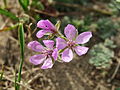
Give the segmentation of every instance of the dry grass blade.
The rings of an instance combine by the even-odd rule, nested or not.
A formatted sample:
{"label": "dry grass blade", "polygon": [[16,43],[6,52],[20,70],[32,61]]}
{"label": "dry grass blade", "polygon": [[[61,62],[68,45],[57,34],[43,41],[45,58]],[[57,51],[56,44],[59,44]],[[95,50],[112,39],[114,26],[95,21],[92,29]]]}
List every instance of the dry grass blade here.
{"label": "dry grass blade", "polygon": [[[33,90],[33,89],[26,85],[16,82],[17,84],[23,87],[28,89],[29,90]],[[7,76],[3,75],[3,78],[7,79],[7,80],[12,82],[15,83],[14,80],[13,80]]]}

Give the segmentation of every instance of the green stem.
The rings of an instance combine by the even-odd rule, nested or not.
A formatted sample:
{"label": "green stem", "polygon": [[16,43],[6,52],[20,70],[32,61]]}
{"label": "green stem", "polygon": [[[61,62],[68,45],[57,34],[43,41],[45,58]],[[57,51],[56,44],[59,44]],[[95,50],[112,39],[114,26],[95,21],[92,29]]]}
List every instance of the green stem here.
{"label": "green stem", "polygon": [[4,69],[4,65],[2,65],[2,71],[0,73],[0,80],[4,79],[3,78]]}
{"label": "green stem", "polygon": [[4,7],[7,8],[7,0],[3,0],[4,4]]}
{"label": "green stem", "polygon": [[[18,77],[17,81],[20,83],[21,79],[21,75],[23,63],[24,59],[21,59],[19,70]],[[18,84],[17,86],[17,90],[19,90],[20,86]]]}
{"label": "green stem", "polygon": [[0,30],[0,32],[5,31],[9,31],[15,29],[17,27],[18,27],[19,24],[18,23],[10,27],[6,27]]}
{"label": "green stem", "polygon": [[65,49],[69,48],[67,46],[66,47],[60,50],[59,49],[59,53],[62,53]]}
{"label": "green stem", "polygon": [[16,69],[15,71],[15,83],[14,84],[15,90],[17,90],[17,80],[16,73]]}
{"label": "green stem", "polygon": [[[20,83],[21,79],[22,65],[23,67],[24,57],[24,42],[25,44],[24,39],[24,32],[23,23],[21,23],[20,22],[18,31],[19,37],[20,45],[21,59],[19,69],[17,81],[18,82]],[[17,83],[17,90],[21,89],[20,88],[20,87]]]}
{"label": "green stem", "polygon": [[67,41],[67,38],[63,36],[60,32],[57,32],[57,35],[55,35]]}

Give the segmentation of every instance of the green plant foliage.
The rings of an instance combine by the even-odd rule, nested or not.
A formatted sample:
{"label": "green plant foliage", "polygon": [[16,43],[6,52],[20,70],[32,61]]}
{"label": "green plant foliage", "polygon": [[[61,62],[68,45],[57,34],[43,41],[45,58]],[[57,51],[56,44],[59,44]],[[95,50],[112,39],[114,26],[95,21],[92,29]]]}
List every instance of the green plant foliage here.
{"label": "green plant foliage", "polygon": [[120,0],[116,0],[116,2],[120,3]]}
{"label": "green plant foliage", "polygon": [[29,23],[30,18],[28,14],[23,14],[20,18],[19,16],[19,20],[23,22],[23,23],[27,23],[28,22]]}
{"label": "green plant foliage", "polygon": [[120,0],[115,0],[117,1],[114,0],[113,3],[116,7],[116,8],[120,9]]}
{"label": "green plant foliage", "polygon": [[78,32],[83,32],[91,30],[90,29],[91,24],[92,26],[92,20],[93,22],[91,15],[86,15],[88,16],[84,16],[86,17],[82,20],[80,20],[81,24],[80,23],[79,29],[80,31]]}
{"label": "green plant foliage", "polygon": [[[77,18],[76,19],[74,18],[70,18],[72,17],[65,16],[62,20],[62,27],[64,27],[69,23],[69,24],[73,24],[79,31],[79,33],[82,32],[91,30],[90,29],[90,27],[92,23],[92,20],[90,16],[88,17],[87,15],[86,18],[81,20]],[[65,28],[63,28],[63,29],[64,29]]]}
{"label": "green plant foliage", "polygon": [[89,63],[93,65],[97,68],[99,69],[104,68],[109,68],[111,66],[112,62],[112,57],[114,57],[114,51],[113,51],[107,47],[111,47],[115,46],[111,40],[107,40],[103,43],[100,43],[93,46],[93,47],[90,51],[91,58],[89,59]]}
{"label": "green plant foliage", "polygon": [[21,22],[19,25],[18,34],[19,32],[19,37],[20,45],[21,57],[25,56],[24,55],[24,43],[25,45],[24,36],[24,31],[23,24]]}
{"label": "green plant foliage", "polygon": [[56,1],[67,3],[72,3],[85,5],[89,2],[91,1],[88,0],[53,0]]}
{"label": "green plant foliage", "polygon": [[61,8],[61,5],[55,5],[54,8],[56,8],[58,11],[63,12],[68,12],[78,10],[76,8],[63,6]]}
{"label": "green plant foliage", "polygon": [[115,15],[113,16],[117,15],[116,16],[120,14],[120,10],[119,12],[120,8],[120,2],[119,2],[116,0],[111,0],[111,3],[108,4],[108,6],[110,9],[110,11]]}
{"label": "green plant foliage", "polygon": [[[20,84],[21,78],[22,66],[23,66],[24,58],[24,49],[25,43],[24,36],[24,32],[23,23],[21,23],[19,24],[18,33],[20,45],[20,51],[21,57],[19,69],[17,82],[19,82]],[[20,90],[20,86],[18,85],[16,86],[17,90]]]}
{"label": "green plant foliage", "polygon": [[114,89],[116,90],[120,90],[120,86],[119,88]]}
{"label": "green plant foliage", "polygon": [[3,0],[4,4],[5,9],[7,6],[7,0]]}
{"label": "green plant foliage", "polygon": [[67,3],[73,3],[75,1],[73,0],[53,0],[55,1]]}
{"label": "green plant foliage", "polygon": [[19,18],[17,17],[15,17],[17,16],[12,13],[4,9],[1,9],[0,7],[0,14],[2,14],[16,21],[19,21]]}
{"label": "green plant foliage", "polygon": [[33,7],[39,10],[44,10],[44,5],[39,1],[41,0],[33,0],[31,6],[32,7]]}
{"label": "green plant foliage", "polygon": [[110,37],[116,34],[118,27],[119,29],[119,24],[117,22],[113,22],[110,18],[101,18],[103,19],[99,19],[97,23],[98,27],[97,28],[98,32],[96,33],[98,33],[100,38],[105,39]]}
{"label": "green plant foliage", "polygon": [[115,48],[117,47],[112,40],[108,39],[106,39],[104,43],[104,44],[106,47]]}
{"label": "green plant foliage", "polygon": [[29,2],[29,0],[18,0],[23,9],[26,11],[28,10]]}
{"label": "green plant foliage", "polygon": [[[53,0],[55,1],[66,4],[72,4],[83,5],[87,5],[87,3],[91,1],[88,0]],[[61,7],[61,5],[57,4],[59,5],[55,5],[55,8],[59,11],[64,12],[77,11],[79,10],[79,8],[75,8],[71,6],[72,7],[66,7],[68,6],[63,7],[65,6]]]}

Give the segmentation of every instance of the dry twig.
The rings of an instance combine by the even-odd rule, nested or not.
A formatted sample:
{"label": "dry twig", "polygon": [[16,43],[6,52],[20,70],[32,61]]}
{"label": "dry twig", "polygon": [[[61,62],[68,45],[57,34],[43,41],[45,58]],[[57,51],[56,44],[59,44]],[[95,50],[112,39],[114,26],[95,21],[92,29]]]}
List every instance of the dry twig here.
{"label": "dry twig", "polygon": [[116,67],[114,72],[111,77],[108,81],[109,82],[111,82],[115,77],[120,67],[120,59],[116,57],[116,59],[118,63]]}
{"label": "dry twig", "polygon": [[[18,84],[25,88],[27,88],[29,90],[34,90],[26,85],[16,82]],[[13,80],[7,76],[3,75],[3,77],[9,81],[13,82],[14,83],[15,83],[14,80]]]}

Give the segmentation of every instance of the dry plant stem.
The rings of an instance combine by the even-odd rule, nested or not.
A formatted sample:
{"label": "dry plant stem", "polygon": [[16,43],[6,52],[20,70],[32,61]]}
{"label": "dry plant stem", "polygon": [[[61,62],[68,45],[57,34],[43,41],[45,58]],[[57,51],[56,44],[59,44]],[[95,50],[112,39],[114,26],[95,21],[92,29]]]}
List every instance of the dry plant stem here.
{"label": "dry plant stem", "polygon": [[[30,74],[36,71],[40,70],[40,68],[33,68],[32,72],[31,70],[23,71],[22,71],[21,75],[24,75],[30,73]],[[9,75],[9,78],[14,78],[14,75]],[[18,72],[17,75],[15,76],[18,76]],[[14,74],[15,74],[15,73],[14,72]]]}
{"label": "dry plant stem", "polygon": [[33,34],[37,31],[37,27],[33,30],[32,34]]}
{"label": "dry plant stem", "polygon": [[9,19],[6,19],[5,24],[4,22],[0,28],[1,29],[3,29],[6,25],[8,23]]}
{"label": "dry plant stem", "polygon": [[114,72],[112,76],[110,81],[112,81],[115,77],[120,67],[120,63],[118,63]]}
{"label": "dry plant stem", "polygon": [[29,79],[28,84],[30,84],[34,82],[35,80],[41,76],[40,72],[39,74],[38,74],[30,80]]}
{"label": "dry plant stem", "polygon": [[67,3],[59,2],[54,1],[52,4],[54,5],[55,4],[66,6],[66,7],[79,8],[83,11],[93,11],[103,14],[108,15],[112,15],[112,12],[111,12],[97,8],[94,8],[94,6],[92,7],[85,7],[78,4],[71,4]]}
{"label": "dry plant stem", "polygon": [[115,90],[115,86],[113,85],[111,89],[111,90]]}
{"label": "dry plant stem", "polygon": [[30,73],[28,74],[30,75],[35,72],[41,69],[39,68],[35,68],[31,70],[24,71],[21,73],[22,75]]}
{"label": "dry plant stem", "polygon": [[116,58],[116,59],[118,63],[112,76],[109,81],[110,82],[114,79],[120,67],[120,60],[119,62],[120,59],[118,58]]}
{"label": "dry plant stem", "polygon": [[[17,84],[22,86],[23,87],[28,89],[29,90],[34,90],[26,85],[22,84],[18,82],[16,82]],[[14,80],[11,79],[7,76],[3,75],[4,78],[14,83],[15,83]]]}
{"label": "dry plant stem", "polygon": [[36,21],[33,17],[29,15],[29,18],[33,21],[31,22],[36,23]]}
{"label": "dry plant stem", "polygon": [[[80,15],[82,13],[78,12],[67,12],[69,13],[62,12],[58,12],[55,14],[50,13],[42,11],[35,9],[31,8],[31,10],[37,13],[42,14],[53,17],[56,17],[68,15],[70,16],[71,15]],[[98,9],[94,8],[88,8],[82,7],[82,11],[85,12],[89,11],[90,13],[90,11],[93,12],[91,11],[96,12],[106,15],[110,15],[111,17],[112,14],[113,13],[105,10],[100,9],[96,8]],[[75,8],[74,5],[73,7]],[[81,7],[80,5],[79,8]],[[72,5],[71,4],[71,6],[72,6]]]}
{"label": "dry plant stem", "polygon": [[26,25],[28,32],[28,38],[30,38],[32,34],[32,32],[30,31],[32,31],[30,27],[31,27],[32,23],[28,24],[30,25]]}
{"label": "dry plant stem", "polygon": [[15,42],[16,42],[17,46],[19,43],[19,41],[13,37],[11,36],[9,36],[9,39]]}
{"label": "dry plant stem", "polygon": [[17,26],[18,28],[18,23],[10,27],[4,27],[4,28],[0,30],[0,32],[5,31],[7,31],[15,29]]}
{"label": "dry plant stem", "polygon": [[31,10],[37,13],[43,14],[53,17],[58,17],[59,15],[59,13],[54,14],[46,12],[32,8],[31,9]]}

